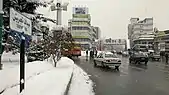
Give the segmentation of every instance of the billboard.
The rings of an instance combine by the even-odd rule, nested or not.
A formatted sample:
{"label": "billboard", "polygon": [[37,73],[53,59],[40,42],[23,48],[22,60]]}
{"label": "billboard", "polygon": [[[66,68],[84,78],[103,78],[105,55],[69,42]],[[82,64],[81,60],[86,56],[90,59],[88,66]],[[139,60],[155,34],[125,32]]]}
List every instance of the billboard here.
{"label": "billboard", "polygon": [[16,11],[12,8],[10,8],[10,29],[18,32],[24,32],[24,34],[31,35],[32,33],[32,24],[31,20],[20,13]]}
{"label": "billboard", "polygon": [[88,8],[86,7],[73,7],[73,14],[88,14]]}

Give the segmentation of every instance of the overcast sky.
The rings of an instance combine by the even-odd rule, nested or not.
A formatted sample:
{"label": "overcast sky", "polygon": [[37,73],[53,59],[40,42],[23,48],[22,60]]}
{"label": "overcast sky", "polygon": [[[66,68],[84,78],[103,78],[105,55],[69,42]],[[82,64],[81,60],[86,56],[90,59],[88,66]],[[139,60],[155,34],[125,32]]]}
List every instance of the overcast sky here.
{"label": "overcast sky", "polygon": [[[100,27],[102,33],[102,37],[123,38],[127,38],[127,26],[131,17],[137,17],[141,18],[148,17],[153,17],[154,19],[154,27],[156,27],[160,30],[162,30],[169,29],[169,0],[61,0],[64,1],[69,1],[68,11],[67,12],[63,12],[63,17],[62,19],[63,25],[67,25],[67,21],[73,16],[71,16],[72,12],[72,7],[76,5],[87,6],[89,9],[89,13],[91,14],[92,20],[92,25]],[[52,18],[56,18],[56,12],[53,12],[49,11],[49,8],[44,9],[40,8],[42,9],[38,9],[38,11],[43,13],[47,16],[49,16]]]}

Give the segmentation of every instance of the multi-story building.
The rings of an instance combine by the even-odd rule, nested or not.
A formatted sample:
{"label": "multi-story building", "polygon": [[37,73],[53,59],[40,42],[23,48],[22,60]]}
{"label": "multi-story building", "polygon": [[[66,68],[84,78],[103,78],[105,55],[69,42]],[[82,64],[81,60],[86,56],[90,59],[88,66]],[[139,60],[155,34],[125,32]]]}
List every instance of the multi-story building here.
{"label": "multi-story building", "polygon": [[161,31],[156,30],[155,32],[156,34],[154,40],[154,45],[156,52],[168,52],[169,50],[169,30]]}
{"label": "multi-story building", "polygon": [[73,11],[72,18],[73,19],[69,20],[69,25],[71,32],[72,36],[76,42],[79,42],[83,50],[89,49],[92,48],[94,42],[96,37],[96,33],[95,32],[93,32],[97,30],[92,26],[91,25],[91,17],[89,13],[88,12],[88,8],[86,7],[73,7]]}
{"label": "multi-story building", "polygon": [[93,27],[97,30],[95,31],[94,31],[96,35],[96,39],[100,39],[101,37],[101,31],[99,27]]}
{"label": "multi-story building", "polygon": [[145,19],[140,21],[139,18],[131,18],[130,21],[131,22],[128,26],[128,38],[130,41],[130,47],[132,47],[137,44],[145,45],[148,46],[149,49],[152,49],[153,47],[154,35],[153,22],[153,18],[145,18]]}

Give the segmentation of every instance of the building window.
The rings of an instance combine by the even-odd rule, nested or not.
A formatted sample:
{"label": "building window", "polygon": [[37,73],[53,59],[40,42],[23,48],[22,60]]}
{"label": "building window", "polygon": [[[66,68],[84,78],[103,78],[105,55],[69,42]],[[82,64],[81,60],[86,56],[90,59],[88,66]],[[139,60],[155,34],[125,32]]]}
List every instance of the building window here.
{"label": "building window", "polygon": [[143,40],[142,44],[146,44],[145,40],[144,42]]}

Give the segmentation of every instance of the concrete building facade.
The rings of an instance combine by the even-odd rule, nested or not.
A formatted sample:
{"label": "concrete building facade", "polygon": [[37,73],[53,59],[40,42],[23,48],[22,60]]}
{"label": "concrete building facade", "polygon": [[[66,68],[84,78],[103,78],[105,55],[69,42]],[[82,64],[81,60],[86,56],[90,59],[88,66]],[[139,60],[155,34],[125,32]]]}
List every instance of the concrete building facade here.
{"label": "concrete building facade", "polygon": [[96,31],[94,27],[92,26],[91,25],[91,17],[89,13],[87,12],[89,11],[87,7],[73,7],[73,10],[72,19],[68,21],[71,32],[72,36],[76,42],[79,42],[83,50],[89,49],[92,48],[93,45],[96,38],[96,33],[93,31]]}
{"label": "concrete building facade", "polygon": [[155,49],[157,52],[169,52],[169,30],[162,31],[158,31],[158,29],[156,32],[154,41]]}
{"label": "concrete building facade", "polygon": [[132,47],[137,44],[140,44],[148,46],[149,49],[152,49],[153,47],[154,35],[153,22],[153,18],[146,18],[143,20],[139,20],[139,18],[131,18],[130,20],[130,24],[128,26],[128,38],[130,41],[130,47]]}
{"label": "concrete building facade", "polygon": [[94,27],[96,31],[94,31],[96,35],[96,39],[100,39],[101,37],[101,31],[99,27]]}

